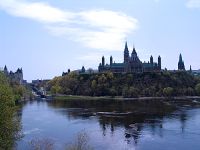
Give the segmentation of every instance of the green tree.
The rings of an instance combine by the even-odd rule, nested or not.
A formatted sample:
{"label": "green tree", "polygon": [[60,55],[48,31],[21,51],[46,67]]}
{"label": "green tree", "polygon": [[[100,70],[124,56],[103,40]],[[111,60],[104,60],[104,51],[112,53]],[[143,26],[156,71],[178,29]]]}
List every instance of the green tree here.
{"label": "green tree", "polygon": [[125,98],[129,97],[129,90],[128,86],[124,86],[123,90],[122,91],[122,96]]}
{"label": "green tree", "polygon": [[113,86],[112,89],[111,87],[109,92],[111,94],[109,95],[113,97],[117,95],[117,92]]}
{"label": "green tree", "polygon": [[197,95],[200,95],[200,83],[198,83],[195,87],[195,92],[196,90]]}
{"label": "green tree", "polygon": [[173,96],[174,89],[171,87],[167,87],[163,89],[163,92],[164,96],[170,97]]}
{"label": "green tree", "polygon": [[4,75],[1,72],[0,75],[0,149],[12,149],[16,139],[20,138],[19,129],[20,131],[20,125],[16,116],[14,116],[15,110],[15,104],[13,91]]}
{"label": "green tree", "polygon": [[61,92],[61,87],[60,86],[56,84],[57,85],[52,86],[51,89],[51,93],[53,94],[57,94]]}
{"label": "green tree", "polygon": [[139,90],[138,89],[134,87],[130,87],[128,93],[129,97],[137,98],[139,95]]}

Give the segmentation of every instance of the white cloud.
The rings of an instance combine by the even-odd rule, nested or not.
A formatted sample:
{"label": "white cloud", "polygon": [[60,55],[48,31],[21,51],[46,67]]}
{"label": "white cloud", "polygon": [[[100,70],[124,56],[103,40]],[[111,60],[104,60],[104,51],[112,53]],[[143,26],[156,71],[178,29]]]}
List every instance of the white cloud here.
{"label": "white cloud", "polygon": [[187,7],[190,8],[200,8],[200,0],[188,0],[186,4]]}
{"label": "white cloud", "polygon": [[47,3],[41,2],[29,2],[21,0],[0,0],[0,9],[1,9],[14,16],[27,18],[39,22],[43,23],[46,28],[53,34],[59,36],[65,36],[69,38],[74,41],[81,43],[85,46],[92,48],[104,50],[120,50],[123,46],[124,41],[127,36],[135,31],[138,27],[138,22],[135,18],[128,16],[122,12],[118,12],[107,10],[93,10],[77,12],[73,12],[59,9],[51,6]]}

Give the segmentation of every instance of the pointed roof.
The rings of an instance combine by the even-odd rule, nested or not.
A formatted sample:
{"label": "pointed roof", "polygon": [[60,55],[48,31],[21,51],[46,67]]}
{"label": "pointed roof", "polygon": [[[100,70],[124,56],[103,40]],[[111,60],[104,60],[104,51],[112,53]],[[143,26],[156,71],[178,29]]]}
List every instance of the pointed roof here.
{"label": "pointed roof", "polygon": [[133,47],[132,55],[133,54],[137,54],[135,47]]}
{"label": "pointed roof", "polygon": [[4,71],[7,71],[7,66],[5,64]]}
{"label": "pointed roof", "polygon": [[82,67],[82,71],[84,72],[85,71],[85,67],[83,65]]}
{"label": "pointed roof", "polygon": [[183,62],[182,59],[182,54],[180,52],[179,58],[179,62]]}
{"label": "pointed roof", "polygon": [[126,48],[128,48],[127,42],[126,40],[125,47]]}
{"label": "pointed roof", "polygon": [[128,52],[128,45],[126,40],[125,47],[124,51]]}

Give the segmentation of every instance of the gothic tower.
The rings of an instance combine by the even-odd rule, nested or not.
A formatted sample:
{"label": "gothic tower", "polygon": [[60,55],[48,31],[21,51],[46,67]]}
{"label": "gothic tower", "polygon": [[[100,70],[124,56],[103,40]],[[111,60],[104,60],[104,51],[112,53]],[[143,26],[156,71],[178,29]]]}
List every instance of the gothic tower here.
{"label": "gothic tower", "polygon": [[133,50],[131,56],[131,62],[135,62],[139,63],[140,61],[137,55],[137,53],[135,49],[135,47],[133,47]]}
{"label": "gothic tower", "polygon": [[178,69],[179,70],[185,70],[185,67],[184,62],[182,58],[182,57],[181,53],[179,56]]}
{"label": "gothic tower", "polygon": [[153,56],[151,55],[150,59],[150,63],[153,67]]}
{"label": "gothic tower", "polygon": [[129,61],[129,52],[127,42],[125,43],[124,56],[124,63],[128,63]]}
{"label": "gothic tower", "polygon": [[5,64],[4,70],[4,74],[7,76],[9,73],[6,65]]}
{"label": "gothic tower", "polygon": [[104,68],[105,64],[105,59],[103,55],[102,60],[102,65]]}
{"label": "gothic tower", "polygon": [[110,65],[111,67],[113,63],[113,59],[111,55],[110,57]]}
{"label": "gothic tower", "polygon": [[159,55],[158,60],[158,67],[160,71],[161,69],[161,57]]}

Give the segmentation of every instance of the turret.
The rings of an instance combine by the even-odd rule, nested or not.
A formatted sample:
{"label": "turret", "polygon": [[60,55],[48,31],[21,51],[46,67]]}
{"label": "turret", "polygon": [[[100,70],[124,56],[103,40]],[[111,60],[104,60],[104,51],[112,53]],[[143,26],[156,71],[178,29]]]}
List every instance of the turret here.
{"label": "turret", "polygon": [[125,43],[124,56],[124,63],[128,63],[129,61],[129,52],[127,42]]}
{"label": "turret", "polygon": [[105,64],[105,59],[103,55],[102,60],[102,65],[104,68]]}
{"label": "turret", "polygon": [[139,61],[139,59],[137,55],[137,53],[135,49],[135,47],[133,47],[133,50],[131,56],[131,60],[134,61]]}
{"label": "turret", "polygon": [[150,63],[153,67],[153,56],[151,56],[150,59]]}
{"label": "turret", "polygon": [[110,65],[111,67],[113,63],[113,59],[111,55],[110,57]]}
{"label": "turret", "polygon": [[160,71],[161,69],[161,57],[159,55],[158,60],[158,67]]}
{"label": "turret", "polygon": [[185,67],[184,62],[182,58],[182,57],[181,53],[179,56],[178,69],[179,70],[185,70]]}
{"label": "turret", "polygon": [[6,65],[5,64],[4,70],[4,74],[7,75],[9,74],[8,70]]}
{"label": "turret", "polygon": [[83,73],[85,73],[85,67],[83,65],[81,71]]}

